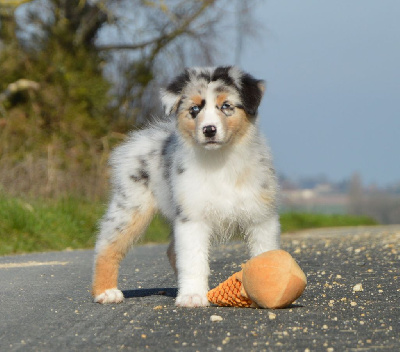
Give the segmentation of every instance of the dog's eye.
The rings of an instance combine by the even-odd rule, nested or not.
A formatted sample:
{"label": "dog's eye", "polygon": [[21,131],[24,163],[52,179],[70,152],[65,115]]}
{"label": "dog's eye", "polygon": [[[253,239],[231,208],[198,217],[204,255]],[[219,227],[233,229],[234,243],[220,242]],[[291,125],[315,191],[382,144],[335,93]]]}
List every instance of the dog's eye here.
{"label": "dog's eye", "polygon": [[193,106],[189,109],[189,113],[191,114],[194,119],[200,111],[200,107],[196,105],[194,106]]}
{"label": "dog's eye", "polygon": [[225,102],[221,105],[220,110],[227,116],[228,116],[232,115],[234,110],[234,106],[227,102]]}
{"label": "dog's eye", "polygon": [[221,109],[222,110],[228,110],[233,108],[232,105],[226,102],[222,104]]}

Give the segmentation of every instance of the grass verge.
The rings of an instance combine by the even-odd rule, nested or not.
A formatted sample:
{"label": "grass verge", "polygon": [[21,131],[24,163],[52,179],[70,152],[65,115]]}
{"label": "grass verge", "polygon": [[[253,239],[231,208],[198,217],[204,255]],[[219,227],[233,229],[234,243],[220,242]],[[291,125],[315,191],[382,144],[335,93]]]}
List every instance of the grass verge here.
{"label": "grass verge", "polygon": [[[105,205],[99,202],[92,202],[75,198],[67,198],[55,200],[38,200],[33,199],[29,200],[0,195],[0,255],[56,250],[92,248],[95,242],[98,222],[105,210]],[[147,231],[141,242],[167,242],[170,233],[168,225],[160,216],[156,216]]]}
{"label": "grass verge", "polygon": [[[106,207],[101,203],[74,198],[68,198],[56,200],[42,200],[34,199],[28,200],[6,196],[0,194],[0,255],[13,254],[42,251],[85,248],[93,248],[95,241],[98,221],[104,212]],[[334,215],[299,213],[286,213],[281,215],[282,232],[289,232],[309,228],[345,226],[373,225],[377,223],[372,218],[344,215]],[[141,243],[152,242],[160,243],[168,241],[170,230],[168,225],[160,216],[156,216],[149,227]]]}
{"label": "grass verge", "polygon": [[25,200],[4,196],[0,196],[0,255],[51,250],[60,250],[68,248],[74,249],[79,248],[88,248],[93,246],[94,242],[94,234],[96,230],[96,221],[101,215],[103,208],[101,205],[77,200],[72,198],[64,199],[55,201],[51,200]]}
{"label": "grass verge", "polygon": [[281,215],[281,220],[282,232],[291,232],[304,229],[316,228],[350,226],[362,226],[377,225],[378,223],[370,217],[338,214],[326,214],[304,213],[286,213]]}

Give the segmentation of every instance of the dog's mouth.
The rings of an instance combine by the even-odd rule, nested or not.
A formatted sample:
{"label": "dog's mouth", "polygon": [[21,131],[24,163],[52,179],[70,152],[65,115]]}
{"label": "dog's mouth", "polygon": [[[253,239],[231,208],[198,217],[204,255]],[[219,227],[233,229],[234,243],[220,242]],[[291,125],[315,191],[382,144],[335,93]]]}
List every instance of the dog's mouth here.
{"label": "dog's mouth", "polygon": [[209,139],[203,142],[204,145],[210,145],[217,144],[221,145],[225,143],[224,142],[219,140],[213,139]]}
{"label": "dog's mouth", "polygon": [[232,136],[230,136],[226,139],[222,139],[224,140],[219,139],[215,139],[215,137],[204,140],[200,142],[200,145],[206,149],[219,149],[219,148],[224,146],[230,144],[232,139]]}
{"label": "dog's mouth", "polygon": [[201,143],[203,147],[205,147],[207,149],[214,149],[219,147],[223,145],[224,143],[222,141],[212,140],[208,140]]}

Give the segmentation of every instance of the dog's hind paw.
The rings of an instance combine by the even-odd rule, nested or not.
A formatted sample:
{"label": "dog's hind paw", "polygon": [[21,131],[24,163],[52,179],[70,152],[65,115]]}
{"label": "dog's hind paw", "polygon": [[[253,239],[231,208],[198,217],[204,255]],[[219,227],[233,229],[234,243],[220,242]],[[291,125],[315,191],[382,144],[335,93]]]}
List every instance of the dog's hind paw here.
{"label": "dog's hind paw", "polygon": [[178,295],[176,299],[175,305],[179,307],[202,307],[209,306],[210,304],[208,300],[206,295],[192,294],[185,294],[183,295]]}
{"label": "dog's hind paw", "polygon": [[108,289],[94,298],[94,302],[103,304],[110,303],[119,303],[123,302],[124,298],[123,294],[119,289],[115,288],[111,289]]}

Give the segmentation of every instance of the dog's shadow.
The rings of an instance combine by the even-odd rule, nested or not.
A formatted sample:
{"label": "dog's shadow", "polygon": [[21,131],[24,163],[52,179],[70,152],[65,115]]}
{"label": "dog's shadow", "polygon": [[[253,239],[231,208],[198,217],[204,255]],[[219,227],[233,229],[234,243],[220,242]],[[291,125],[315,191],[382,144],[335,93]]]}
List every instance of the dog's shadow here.
{"label": "dog's shadow", "polygon": [[140,297],[157,296],[164,296],[169,297],[176,298],[177,294],[177,289],[175,288],[149,288],[147,289],[146,288],[142,289],[128,290],[122,291],[125,298],[136,298]]}
{"label": "dog's shadow", "polygon": [[[126,290],[122,291],[125,298],[129,299],[130,298],[136,298],[154,296],[164,296],[174,298],[176,298],[177,294],[177,288],[147,288],[149,289],[143,288],[145,289]],[[287,307],[283,309],[293,309],[304,308],[304,306],[300,304],[292,304]]]}

